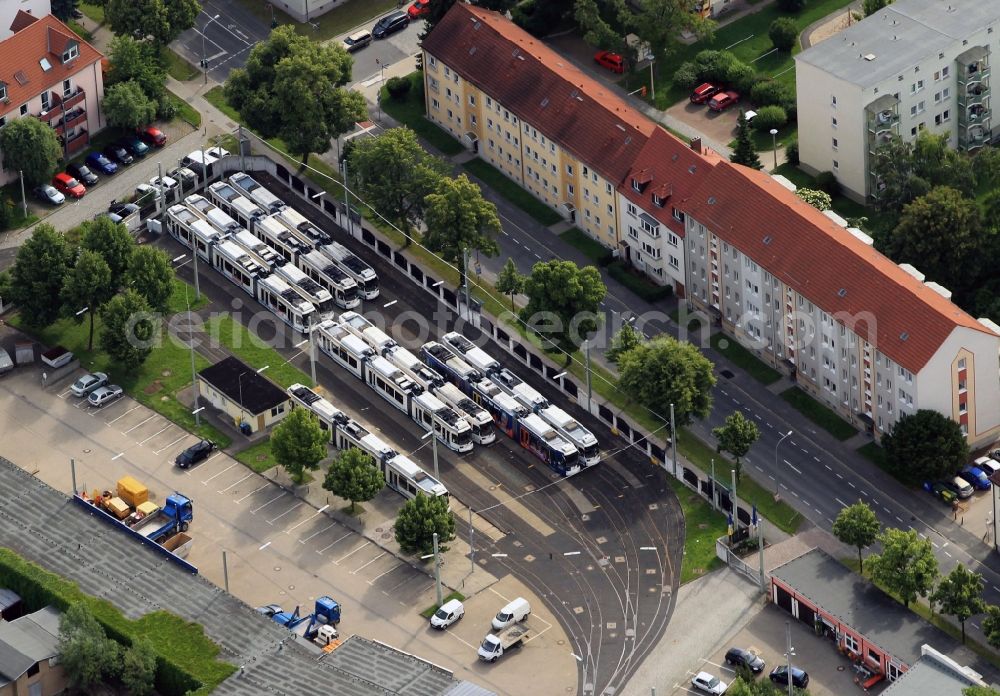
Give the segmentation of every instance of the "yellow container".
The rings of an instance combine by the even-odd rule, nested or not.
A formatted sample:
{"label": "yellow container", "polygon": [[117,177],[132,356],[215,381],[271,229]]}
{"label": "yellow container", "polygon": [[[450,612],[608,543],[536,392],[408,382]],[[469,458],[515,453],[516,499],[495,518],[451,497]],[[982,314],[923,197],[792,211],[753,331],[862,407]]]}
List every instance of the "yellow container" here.
{"label": "yellow container", "polygon": [[124,500],[133,509],[148,501],[149,497],[147,488],[133,477],[129,476],[125,476],[118,480],[117,485],[117,491],[118,497]]}
{"label": "yellow container", "polygon": [[155,514],[159,510],[159,506],[151,501],[148,501],[141,504],[136,507],[136,512],[141,513],[143,517],[150,516],[148,515]]}
{"label": "yellow container", "polygon": [[129,516],[131,511],[127,503],[119,497],[116,497],[106,502],[106,508],[119,519],[122,520]]}

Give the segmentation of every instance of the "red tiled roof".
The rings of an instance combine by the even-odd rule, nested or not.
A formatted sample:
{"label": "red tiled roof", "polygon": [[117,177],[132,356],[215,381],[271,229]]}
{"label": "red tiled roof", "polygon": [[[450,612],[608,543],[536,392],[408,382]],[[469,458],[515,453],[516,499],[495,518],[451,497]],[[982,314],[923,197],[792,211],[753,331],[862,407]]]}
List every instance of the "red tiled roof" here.
{"label": "red tiled roof", "polygon": [[500,102],[505,107],[615,184],[623,179],[648,136],[657,128],[645,115],[631,107],[611,90],[582,72],[563,57],[498,13],[457,1],[423,42],[424,50],[456,71],[460,76]]}
{"label": "red tiled roof", "polygon": [[[714,151],[700,148],[696,151],[662,128],[657,127],[648,139],[639,153],[630,170],[618,186],[618,191],[632,202],[683,237],[685,227],[673,218],[671,207],[679,207],[679,202],[690,196],[705,177],[719,157]],[[638,178],[640,182],[652,182],[641,192],[635,191],[632,185],[632,178]],[[653,204],[652,197],[654,193],[662,199],[666,199],[662,207]]]}
{"label": "red tiled roof", "polygon": [[17,32],[35,22],[38,18],[30,13],[19,9],[12,23],[9,28],[12,34]]}
{"label": "red tiled roof", "polygon": [[[0,116],[16,111],[23,104],[45,91],[54,87],[102,58],[102,54],[75,34],[67,26],[51,15],[36,18],[21,12],[15,20],[16,25],[23,14],[34,20],[0,43],[0,81],[6,85],[8,101],[0,103]],[[79,56],[64,65],[60,56],[72,42],[79,45]],[[44,57],[51,67],[48,71],[43,70],[40,62]]]}
{"label": "red tiled roof", "polygon": [[917,374],[957,326],[990,334],[994,333],[965,312],[798,197],[765,173],[722,161],[713,168],[683,207],[686,213],[757,262],[762,267],[829,314],[842,313],[857,317],[867,313],[875,318],[876,348],[901,366]]}

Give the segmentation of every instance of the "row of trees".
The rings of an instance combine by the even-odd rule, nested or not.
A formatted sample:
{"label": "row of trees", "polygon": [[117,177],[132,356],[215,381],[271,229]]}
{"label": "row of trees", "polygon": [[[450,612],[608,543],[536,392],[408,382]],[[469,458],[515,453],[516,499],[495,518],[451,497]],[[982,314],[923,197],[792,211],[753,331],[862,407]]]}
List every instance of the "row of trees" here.
{"label": "row of trees", "polygon": [[145,639],[137,639],[127,648],[107,636],[104,629],[85,603],[77,603],[69,607],[60,617],[59,640],[59,663],[65,672],[69,685],[83,693],[97,693],[109,684],[120,684],[133,696],[143,696],[153,693],[157,662],[157,656],[151,644]]}

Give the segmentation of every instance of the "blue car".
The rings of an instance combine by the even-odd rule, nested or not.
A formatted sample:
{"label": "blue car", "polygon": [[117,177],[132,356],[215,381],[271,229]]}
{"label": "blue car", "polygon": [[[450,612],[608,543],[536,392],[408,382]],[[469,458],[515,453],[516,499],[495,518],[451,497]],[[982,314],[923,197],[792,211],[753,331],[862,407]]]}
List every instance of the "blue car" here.
{"label": "blue car", "polygon": [[977,489],[982,490],[989,490],[991,487],[991,483],[987,474],[980,468],[973,466],[968,466],[959,473],[960,477],[971,484]]}
{"label": "blue car", "polygon": [[86,157],[86,164],[93,169],[101,172],[105,174],[114,174],[117,170],[118,166],[103,154],[97,151],[89,153]]}

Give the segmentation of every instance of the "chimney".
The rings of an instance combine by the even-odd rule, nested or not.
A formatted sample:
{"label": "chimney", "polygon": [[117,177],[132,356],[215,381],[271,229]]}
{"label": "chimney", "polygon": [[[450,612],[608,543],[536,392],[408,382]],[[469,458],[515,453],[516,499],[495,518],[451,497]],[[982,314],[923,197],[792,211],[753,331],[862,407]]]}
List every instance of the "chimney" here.
{"label": "chimney", "polygon": [[695,151],[700,153],[702,148],[702,141],[700,137],[696,137],[691,139],[689,144],[690,148]]}

